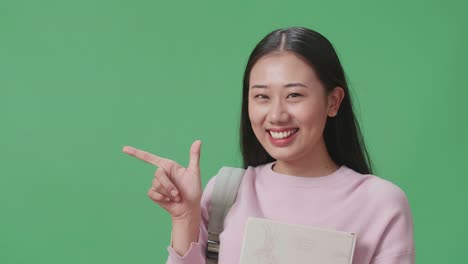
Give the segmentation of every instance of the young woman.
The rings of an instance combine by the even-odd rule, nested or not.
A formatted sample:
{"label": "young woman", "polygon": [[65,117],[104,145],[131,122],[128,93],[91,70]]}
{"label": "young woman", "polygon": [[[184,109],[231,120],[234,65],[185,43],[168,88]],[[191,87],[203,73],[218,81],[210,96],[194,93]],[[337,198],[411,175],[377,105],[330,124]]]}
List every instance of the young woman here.
{"label": "young woman", "polygon": [[[239,263],[240,255],[246,220],[250,215],[294,224],[352,232],[357,235],[353,264],[414,264],[413,220],[406,195],[398,186],[372,174],[370,162],[353,109],[344,72],[333,46],[324,36],[310,29],[295,27],[276,30],[267,35],[255,48],[249,58],[244,76],[243,87],[240,139],[245,171],[235,202],[224,221],[224,231],[220,234],[221,245],[219,255],[219,264]],[[202,193],[199,164],[201,142],[197,140],[191,145],[189,165],[185,168],[173,161],[127,146],[122,151],[159,167],[147,196],[171,214],[173,226],[168,263],[205,263],[208,218],[211,204],[210,200],[216,177],[211,179]]]}

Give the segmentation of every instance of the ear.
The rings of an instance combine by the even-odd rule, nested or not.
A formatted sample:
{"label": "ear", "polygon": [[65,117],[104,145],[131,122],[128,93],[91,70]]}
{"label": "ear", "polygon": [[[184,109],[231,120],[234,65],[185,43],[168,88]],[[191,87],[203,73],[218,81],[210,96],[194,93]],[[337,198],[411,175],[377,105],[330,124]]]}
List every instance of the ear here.
{"label": "ear", "polygon": [[328,95],[328,116],[331,117],[335,117],[337,114],[340,106],[345,94],[344,90],[342,87],[336,86]]}

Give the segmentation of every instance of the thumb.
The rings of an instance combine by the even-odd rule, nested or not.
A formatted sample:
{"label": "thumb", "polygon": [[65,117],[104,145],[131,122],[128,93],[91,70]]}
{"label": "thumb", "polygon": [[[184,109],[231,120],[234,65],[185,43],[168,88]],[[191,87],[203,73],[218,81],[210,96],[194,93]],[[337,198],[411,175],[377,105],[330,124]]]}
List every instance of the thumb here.
{"label": "thumb", "polygon": [[188,167],[188,169],[195,171],[199,171],[199,164],[201,148],[201,140],[196,140],[196,141],[192,143],[190,150],[190,159]]}

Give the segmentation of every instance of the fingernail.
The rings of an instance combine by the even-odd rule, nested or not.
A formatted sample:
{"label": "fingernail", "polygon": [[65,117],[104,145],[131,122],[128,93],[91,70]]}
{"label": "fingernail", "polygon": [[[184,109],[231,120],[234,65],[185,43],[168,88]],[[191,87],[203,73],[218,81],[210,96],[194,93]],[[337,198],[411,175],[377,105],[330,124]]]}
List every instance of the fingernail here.
{"label": "fingernail", "polygon": [[171,191],[171,195],[174,197],[177,196],[178,192],[178,191],[174,189],[174,190]]}
{"label": "fingernail", "polygon": [[165,198],[165,199],[168,203],[170,200],[170,198]]}

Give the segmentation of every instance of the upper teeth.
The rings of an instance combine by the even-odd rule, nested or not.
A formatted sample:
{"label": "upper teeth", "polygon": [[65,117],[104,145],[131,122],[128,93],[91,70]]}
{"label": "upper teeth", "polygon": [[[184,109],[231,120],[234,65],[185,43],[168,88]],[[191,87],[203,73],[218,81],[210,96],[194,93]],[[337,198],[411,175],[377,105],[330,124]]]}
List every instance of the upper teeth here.
{"label": "upper teeth", "polygon": [[289,136],[297,131],[296,129],[292,130],[279,132],[269,131],[271,135],[274,139],[280,139],[285,138]]}

